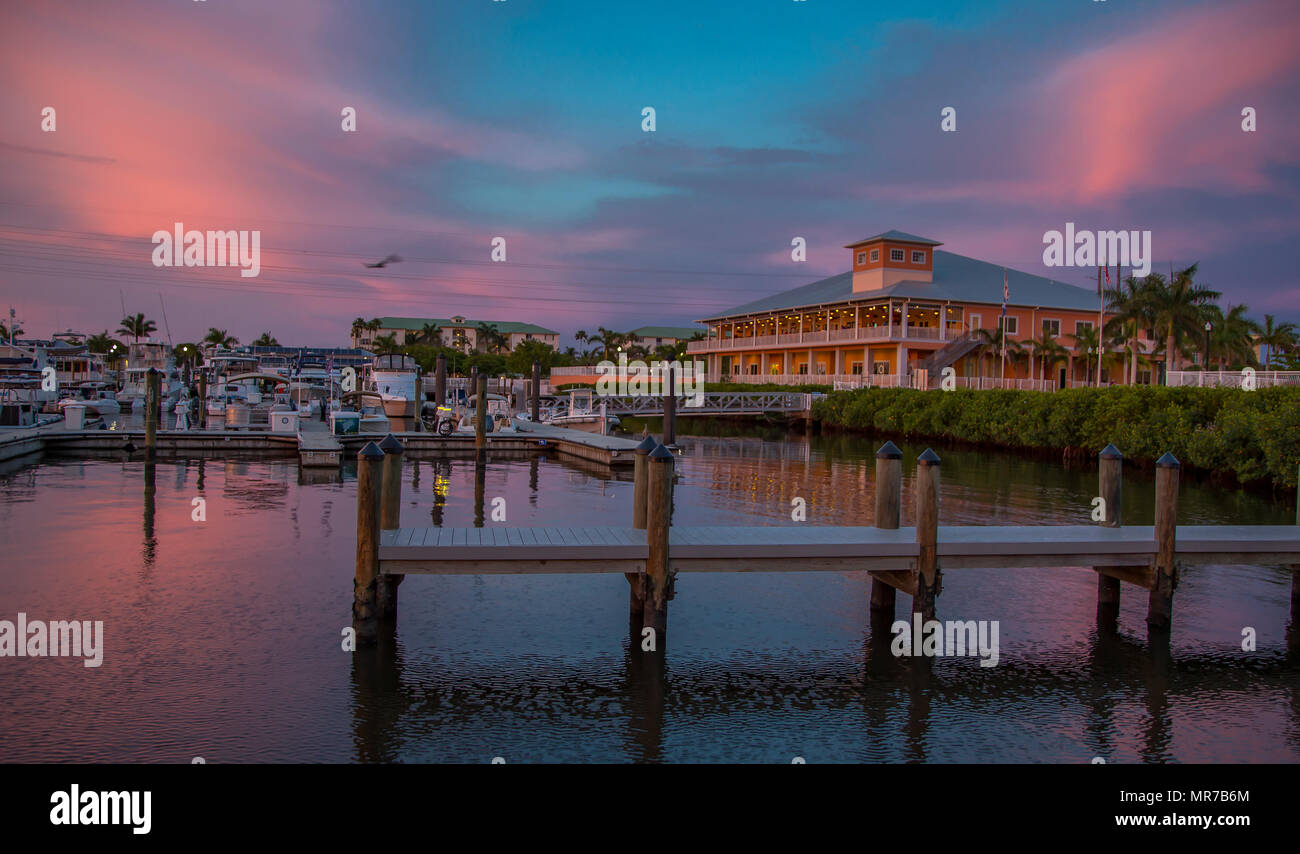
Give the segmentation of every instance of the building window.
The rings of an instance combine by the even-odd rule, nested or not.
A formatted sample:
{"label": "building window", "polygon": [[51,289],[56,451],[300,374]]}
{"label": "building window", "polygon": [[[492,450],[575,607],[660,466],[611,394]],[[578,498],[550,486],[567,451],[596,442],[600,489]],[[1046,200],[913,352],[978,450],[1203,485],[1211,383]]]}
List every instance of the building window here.
{"label": "building window", "polygon": [[860,361],[855,361],[851,363],[851,375],[861,375],[863,372],[863,363]]}
{"label": "building window", "polygon": [[866,259],[866,252],[859,252],[857,255],[857,263],[860,265],[864,264]]}
{"label": "building window", "polygon": [[1095,325],[1090,321],[1076,321],[1075,330],[1076,336],[1080,334],[1093,329]]}
{"label": "building window", "polygon": [[749,365],[749,369],[748,373],[751,375],[757,375],[759,366],[756,362],[753,364]]}
{"label": "building window", "polygon": [[970,330],[974,331],[982,329],[982,317],[978,314],[972,314],[970,317]]}
{"label": "building window", "polygon": [[1060,319],[1050,319],[1044,318],[1042,321],[1042,328],[1043,332],[1050,332],[1054,337],[1058,337],[1060,334]]}
{"label": "building window", "polygon": [[808,375],[808,365],[805,361],[798,364],[798,375]]}
{"label": "building window", "polygon": [[905,259],[905,251],[902,249],[891,249],[890,254],[890,258],[891,262],[903,262]]}
{"label": "building window", "polygon": [[1007,316],[1002,319],[1005,332],[1008,335],[1018,335],[1018,318],[1014,316]]}
{"label": "building window", "polygon": [[880,253],[879,249],[872,249],[870,252],[870,258],[871,262],[878,262],[880,257]]}
{"label": "building window", "polygon": [[926,255],[924,250],[913,250],[911,254],[911,259],[913,264],[924,264],[926,261]]}
{"label": "building window", "polygon": [[877,375],[889,375],[889,363],[886,361],[873,361],[873,373]]}

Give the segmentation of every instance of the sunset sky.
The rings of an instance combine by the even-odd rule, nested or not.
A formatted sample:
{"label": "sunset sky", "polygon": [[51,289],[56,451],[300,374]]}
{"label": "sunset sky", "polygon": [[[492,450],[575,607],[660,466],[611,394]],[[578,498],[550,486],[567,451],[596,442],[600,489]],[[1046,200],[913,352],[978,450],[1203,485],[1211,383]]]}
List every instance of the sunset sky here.
{"label": "sunset sky", "polygon": [[[1072,221],[1081,229],[1150,229],[1156,271],[1200,261],[1202,280],[1253,311],[1300,322],[1296,249],[1300,218],[1300,4],[1293,2],[1143,2],[1086,0],[880,3],[776,0],[631,3],[566,0],[346,3],[250,0],[52,1],[0,4],[0,311],[13,304],[29,335],[116,329],[124,307],[161,322],[160,293],[176,343],[221,326],[247,343],[266,330],[288,345],[343,346],[354,316],[407,315],[532,321],[562,332],[682,323],[849,268],[848,242],[891,228],[931,237],[952,251],[1084,286],[1095,281],[1095,271],[1043,267],[1043,233]],[[261,230],[261,275],[243,279],[236,268],[156,269],[149,236],[179,220],[188,228]],[[940,110],[956,107],[958,132],[940,131]],[[507,238],[507,262],[489,260],[494,236]],[[380,271],[362,267],[392,252],[406,259]],[[340,110],[357,109],[357,133],[342,132]],[[808,241],[807,263],[789,258],[795,235]],[[1240,129],[1245,105],[1257,109],[1258,132]],[[41,110],[55,107],[57,130],[41,131]],[[655,133],[640,129],[645,106],[657,110]]]}

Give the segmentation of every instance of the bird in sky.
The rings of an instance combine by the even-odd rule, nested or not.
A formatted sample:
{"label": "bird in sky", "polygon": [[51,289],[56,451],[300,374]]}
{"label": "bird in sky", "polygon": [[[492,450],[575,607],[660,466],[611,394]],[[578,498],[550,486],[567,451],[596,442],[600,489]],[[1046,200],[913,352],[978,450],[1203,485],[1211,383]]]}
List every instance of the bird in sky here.
{"label": "bird in sky", "polygon": [[403,260],[397,255],[391,254],[376,263],[365,263],[364,266],[368,268],[384,268],[387,264],[392,263],[400,262]]}

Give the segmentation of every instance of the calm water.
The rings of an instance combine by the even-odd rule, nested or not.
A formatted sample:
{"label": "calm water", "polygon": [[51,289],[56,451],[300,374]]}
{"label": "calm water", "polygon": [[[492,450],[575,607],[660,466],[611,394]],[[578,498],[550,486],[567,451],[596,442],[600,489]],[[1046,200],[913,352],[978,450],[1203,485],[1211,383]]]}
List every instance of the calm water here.
{"label": "calm water", "polygon": [[[402,585],[398,627],[389,649],[355,656],[340,649],[340,630],[349,624],[355,539],[355,474],[302,480],[295,460],[160,461],[150,475],[141,461],[46,459],[0,472],[0,617],[104,620],[104,665],[89,670],[77,659],[0,658],[0,761],[255,762],[576,762],[890,762],[1149,762],[1300,761],[1300,674],[1285,656],[1290,574],[1276,567],[1192,568],[1175,594],[1173,639],[1167,654],[1146,648],[1145,593],[1125,586],[1119,639],[1099,639],[1095,632],[1096,579],[1079,569],[954,570],[945,575],[939,618],[1000,621],[1000,663],[981,669],[978,658],[939,659],[929,668],[894,659],[868,629],[869,580],[861,574],[793,573],[680,575],[670,611],[670,647],[663,673],[647,672],[627,654],[627,582],[620,576],[409,577]],[[675,523],[790,525],[791,498],[806,499],[810,525],[870,522],[874,440],[773,435],[684,439]],[[472,461],[406,460],[403,523],[471,526],[504,496],[510,525],[626,524],[632,483],[551,460],[492,462],[477,483]],[[1087,523],[1096,472],[985,452],[943,450],[941,524]],[[1268,497],[1187,482],[1179,522],[1292,523],[1295,509]],[[1151,524],[1152,481],[1132,471],[1125,482],[1125,522]],[[1240,651],[1243,626],[1258,631],[1258,651]],[[207,521],[191,521],[192,498],[206,498]],[[904,525],[911,524],[910,477],[905,480]],[[921,447],[904,447],[906,475]]]}

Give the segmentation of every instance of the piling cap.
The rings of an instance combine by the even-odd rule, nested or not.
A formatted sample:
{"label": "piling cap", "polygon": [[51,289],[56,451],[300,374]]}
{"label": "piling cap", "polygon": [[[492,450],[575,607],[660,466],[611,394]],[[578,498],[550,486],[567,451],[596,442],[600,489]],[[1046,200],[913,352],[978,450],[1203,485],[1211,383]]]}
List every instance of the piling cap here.
{"label": "piling cap", "polygon": [[1108,444],[1099,454],[1099,459],[1122,459],[1123,457],[1122,453],[1112,444]]}
{"label": "piling cap", "polygon": [[877,459],[902,459],[902,452],[893,442],[887,440],[878,450],[875,455]]}
{"label": "piling cap", "polygon": [[402,443],[394,437],[390,431],[378,445],[379,449],[386,454],[401,454],[404,450]]}
{"label": "piling cap", "polygon": [[635,449],[635,452],[640,455],[646,455],[651,453],[659,444],[653,437],[647,435]]}
{"label": "piling cap", "polygon": [[927,448],[917,459],[917,463],[925,465],[940,465],[940,459],[936,453],[931,449]]}
{"label": "piling cap", "polygon": [[1167,452],[1156,461],[1157,467],[1168,468],[1180,468],[1180,462],[1169,452]]}
{"label": "piling cap", "polygon": [[654,450],[650,452],[649,459],[656,462],[671,462],[674,456],[670,450],[662,444],[657,444]]}
{"label": "piling cap", "polygon": [[384,453],[377,444],[372,441],[367,443],[358,453],[358,460],[364,461],[369,460],[382,460]]}

